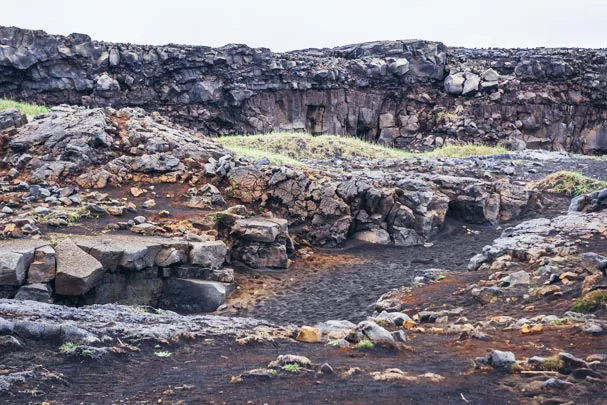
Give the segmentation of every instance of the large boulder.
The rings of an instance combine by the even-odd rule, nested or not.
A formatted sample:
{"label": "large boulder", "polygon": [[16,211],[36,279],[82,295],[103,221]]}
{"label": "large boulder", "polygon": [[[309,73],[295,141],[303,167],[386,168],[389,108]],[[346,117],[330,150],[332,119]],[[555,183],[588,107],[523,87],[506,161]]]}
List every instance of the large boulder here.
{"label": "large boulder", "polygon": [[275,241],[277,236],[287,234],[288,230],[288,222],[284,219],[276,218],[254,217],[253,218],[249,218],[237,220],[232,227],[232,234],[237,237],[246,240],[257,242],[262,242],[271,243]]}
{"label": "large boulder", "polygon": [[215,310],[224,303],[227,296],[233,287],[229,284],[212,281],[207,281],[195,279],[167,279],[164,284],[161,300],[159,305],[163,308],[183,312],[211,312]]}
{"label": "large boulder", "polygon": [[189,256],[191,264],[206,268],[216,269],[222,266],[225,261],[227,252],[227,246],[221,241],[208,241],[204,242],[191,242],[192,247]]}
{"label": "large boulder", "polygon": [[23,284],[27,277],[27,271],[34,258],[36,249],[48,243],[35,240],[25,240],[14,240],[2,241],[0,244],[0,285],[19,285]]}
{"label": "large boulder", "polygon": [[79,296],[83,295],[96,285],[103,275],[104,271],[102,264],[92,256],[81,249],[70,239],[66,239],[57,245],[55,249],[56,254],[57,266],[55,285],[55,289],[56,293],[62,295]]}
{"label": "large boulder", "polygon": [[14,299],[23,300],[27,300],[50,303],[53,303],[52,289],[50,288],[48,284],[42,283],[38,283],[36,284],[28,284],[21,287],[17,293]]}
{"label": "large boulder", "polygon": [[463,91],[464,87],[464,83],[466,79],[463,72],[458,72],[460,73],[451,74],[445,79],[444,84],[444,88],[447,93],[454,95],[461,95]]}
{"label": "large boulder", "polygon": [[56,258],[55,251],[49,244],[36,249],[33,260],[29,266],[27,281],[28,284],[45,283],[54,279],[56,271]]}

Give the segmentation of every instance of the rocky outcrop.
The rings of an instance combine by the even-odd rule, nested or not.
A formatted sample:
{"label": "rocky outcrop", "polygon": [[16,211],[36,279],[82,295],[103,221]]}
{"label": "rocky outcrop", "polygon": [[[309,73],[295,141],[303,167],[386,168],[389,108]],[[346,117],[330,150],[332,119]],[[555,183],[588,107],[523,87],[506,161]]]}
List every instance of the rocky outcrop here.
{"label": "rocky outcrop", "polygon": [[178,122],[208,134],[255,133],[277,130],[303,130],[313,133],[329,133],[352,136],[405,148],[429,148],[452,142],[502,143],[517,149],[524,146],[590,153],[604,153],[607,149],[607,129],[604,122],[607,97],[606,52],[601,49],[478,49],[450,48],[436,41],[390,41],[359,44],[327,49],[313,49],[275,54],[268,49],[234,45],[217,48],[177,45],[143,46],[97,42],[80,33],[65,37],[4,26],[0,31],[0,96],[52,104],[68,103],[90,106],[137,106],[160,112]]}
{"label": "rocky outcrop", "polygon": [[[402,246],[420,245],[437,233],[448,215],[458,217],[467,222],[497,223],[515,218],[537,204],[535,192],[510,181],[507,174],[515,171],[513,166],[502,167],[488,158],[481,161],[470,159],[435,160],[418,157],[400,160],[342,162],[340,170],[322,165],[297,169],[273,165],[267,160],[253,161],[237,158],[210,139],[190,132],[154,114],[147,114],[138,109],[85,108],[61,106],[13,131],[0,164],[2,236],[16,238],[40,233],[39,224],[61,229],[86,217],[132,217],[109,224],[106,230],[129,230],[138,234],[187,237],[189,230],[178,223],[157,220],[170,214],[168,210],[159,210],[155,220],[136,214],[139,208],[152,213],[157,203],[143,194],[159,195],[153,190],[156,184],[172,184],[173,189],[162,198],[177,209],[191,208],[196,218],[203,208],[209,210],[207,219],[193,221],[193,225],[207,232],[196,236],[200,241],[213,240],[222,227],[231,228],[234,241],[234,257],[251,267],[285,268],[293,248],[285,229],[287,225],[306,240],[319,245],[336,245],[351,237],[374,243],[391,243]],[[220,243],[211,254],[206,243],[199,254],[195,240],[190,241],[192,250],[187,253],[179,243],[162,248],[160,258],[152,258],[162,247],[129,242],[130,251],[117,258],[115,252],[125,250],[120,242],[100,246],[100,241],[83,239],[77,244],[112,272],[119,267],[133,270],[188,262],[203,267],[212,267],[207,258],[226,255]],[[108,189],[129,186],[130,195],[142,201],[111,198],[109,192],[91,191]],[[255,215],[268,210],[280,218],[247,218],[247,209]],[[243,213],[235,206],[225,209],[230,204],[244,204]],[[150,248],[154,254],[145,255]]]}
{"label": "rocky outcrop", "polygon": [[162,238],[113,235],[89,237],[66,238],[53,247],[46,241],[25,239],[4,241],[0,246],[0,287],[5,294],[21,300],[91,304],[115,302],[127,304],[149,305],[192,312],[212,312],[224,302],[232,288],[233,271],[223,267],[227,254],[227,247],[222,241],[192,242]]}

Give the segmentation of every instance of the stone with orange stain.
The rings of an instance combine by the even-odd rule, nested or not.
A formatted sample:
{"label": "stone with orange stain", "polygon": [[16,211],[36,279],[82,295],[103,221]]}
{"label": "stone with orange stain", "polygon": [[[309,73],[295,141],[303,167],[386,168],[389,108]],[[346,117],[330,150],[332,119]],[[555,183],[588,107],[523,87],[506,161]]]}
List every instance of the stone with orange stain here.
{"label": "stone with orange stain", "polygon": [[301,328],[296,338],[296,340],[303,342],[310,343],[316,343],[321,341],[321,332],[319,328],[307,326],[303,325]]}
{"label": "stone with orange stain", "polygon": [[536,324],[531,326],[527,324],[524,324],[521,328],[521,334],[525,334],[524,335],[528,334],[530,335],[539,334],[543,332],[543,328],[542,325]]}

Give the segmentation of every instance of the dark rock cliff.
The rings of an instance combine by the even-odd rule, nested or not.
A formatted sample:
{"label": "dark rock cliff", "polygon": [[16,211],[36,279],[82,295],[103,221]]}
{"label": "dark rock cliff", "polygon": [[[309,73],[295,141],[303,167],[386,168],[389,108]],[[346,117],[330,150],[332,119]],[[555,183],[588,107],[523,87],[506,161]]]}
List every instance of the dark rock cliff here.
{"label": "dark rock cliff", "polygon": [[268,49],[233,44],[218,48],[179,45],[145,46],[97,42],[84,35],[56,36],[37,31],[0,27],[0,96],[49,104],[69,103],[90,106],[137,106],[161,112],[180,123],[209,134],[257,133],[278,130],[303,130],[313,133],[329,133],[353,136],[408,149],[429,148],[455,142],[501,143],[515,148],[530,147],[593,153],[607,153],[607,49],[476,49],[450,48],[438,42],[418,41],[391,41],[360,44],[328,49],[313,49],[275,54]]}

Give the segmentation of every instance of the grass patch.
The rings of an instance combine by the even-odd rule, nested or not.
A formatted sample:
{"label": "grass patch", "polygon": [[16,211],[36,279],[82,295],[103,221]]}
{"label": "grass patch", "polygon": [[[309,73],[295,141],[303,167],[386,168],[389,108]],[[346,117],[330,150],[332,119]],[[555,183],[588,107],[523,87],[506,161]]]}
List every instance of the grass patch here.
{"label": "grass patch", "polygon": [[470,144],[466,144],[464,145],[449,145],[438,148],[424,154],[425,156],[432,157],[444,157],[461,158],[473,156],[488,156],[492,155],[505,154],[510,152],[506,148],[497,146],[480,145]]}
{"label": "grass patch", "polygon": [[604,305],[607,305],[607,292],[598,290],[591,292],[580,298],[576,301],[572,308],[572,311],[580,313],[587,313],[595,311]]}
{"label": "grass patch", "polygon": [[569,196],[575,196],[590,193],[607,187],[607,182],[605,181],[594,179],[577,172],[565,171],[560,171],[547,176],[534,184],[534,188],[543,192],[550,192],[563,193]]}
{"label": "grass patch", "polygon": [[360,158],[375,159],[407,159],[415,156],[438,157],[452,157],[459,158],[473,156],[484,156],[508,153],[506,148],[470,144],[445,146],[426,153],[415,154],[399,149],[392,148],[375,144],[353,137],[330,135],[321,135],[315,136],[305,133],[295,133],[275,132],[270,134],[260,135],[230,136],[216,138],[216,141],[232,151],[238,156],[243,156],[255,159],[266,157],[274,164],[283,164],[299,166],[302,160],[328,160],[333,158],[344,159]]}
{"label": "grass patch", "polygon": [[296,363],[291,363],[293,364],[287,364],[282,367],[282,369],[288,372],[296,374],[301,372],[301,367],[300,365]]}
{"label": "grass patch", "polygon": [[36,115],[48,113],[49,108],[45,106],[28,103],[17,102],[12,100],[4,99],[0,99],[0,111],[15,108],[19,110],[27,116],[28,120],[30,120]]}
{"label": "grass patch", "polygon": [[300,160],[325,160],[333,158],[346,159],[360,157],[374,159],[395,159],[411,157],[411,154],[405,151],[373,144],[357,138],[343,136],[327,135],[314,136],[306,133],[293,133],[276,132],[264,135],[230,136],[215,138],[218,142],[238,155],[259,158],[266,156],[271,160],[276,159],[291,164],[301,164]]}
{"label": "grass patch", "polygon": [[371,340],[364,339],[366,340],[361,340],[361,341],[357,343],[355,347],[358,349],[372,349],[374,346],[373,342],[369,341]]}

